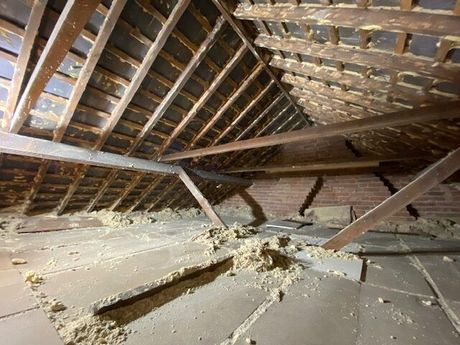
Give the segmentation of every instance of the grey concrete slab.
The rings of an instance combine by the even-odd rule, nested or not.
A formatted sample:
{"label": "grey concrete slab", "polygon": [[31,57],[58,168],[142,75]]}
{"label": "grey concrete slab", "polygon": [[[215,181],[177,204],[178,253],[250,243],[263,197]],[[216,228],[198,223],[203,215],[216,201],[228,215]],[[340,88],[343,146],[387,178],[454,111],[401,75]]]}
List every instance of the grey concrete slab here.
{"label": "grey concrete slab", "polygon": [[247,344],[246,338],[252,339],[256,344],[269,345],[297,345],[301,344],[316,345],[334,344],[349,345],[355,345],[357,335],[356,331],[358,327],[358,307],[360,286],[357,282],[337,277],[330,277],[324,278],[322,274],[308,270],[304,280],[297,283],[290,287],[281,302],[273,304],[252,326],[248,331],[239,337],[237,344]]}
{"label": "grey concrete slab", "polygon": [[72,306],[88,308],[91,303],[106,297],[135,288],[146,283],[155,281],[178,269],[207,261],[210,258],[203,254],[207,247],[197,243],[186,243],[155,249],[108,261],[98,263],[91,267],[79,268],[46,275],[43,284],[37,289],[48,296],[57,298],[67,306]]}
{"label": "grey concrete slab", "polygon": [[0,319],[0,327],[1,343],[6,345],[26,345],[31,344],[62,345],[64,344],[54,328],[42,310],[38,309],[34,309],[11,317]]}
{"label": "grey concrete slab", "polygon": [[[460,338],[444,313],[434,300],[384,289],[363,284],[361,290],[359,317],[359,336],[356,345],[387,345],[391,344],[398,345],[455,345],[459,343]],[[424,300],[430,300],[433,305],[425,305]],[[379,298],[383,299],[385,303],[380,303]]]}
{"label": "grey concrete slab", "polygon": [[445,300],[448,306],[453,312],[456,316],[459,321],[460,319],[460,301]]}
{"label": "grey concrete slab", "polygon": [[212,282],[197,289],[192,294],[185,294],[162,306],[147,313],[141,317],[127,324],[127,328],[132,331],[127,340],[126,345],[143,345],[153,343],[157,345],[184,345],[199,344],[212,345],[219,344],[227,338],[265,299],[267,293],[259,289],[247,286],[255,278],[239,273],[233,277],[220,276]]}
{"label": "grey concrete slab", "polygon": [[19,272],[15,269],[11,269],[7,270],[0,270],[0,317],[16,313],[36,307],[35,299],[31,296],[30,291]]}
{"label": "grey concrete slab", "polygon": [[[448,254],[444,255],[415,255],[420,261],[437,286],[444,298],[457,301],[460,301],[460,255],[453,255]],[[453,262],[445,261],[444,256],[454,260]]]}
{"label": "grey concrete slab", "polygon": [[367,266],[365,281],[372,284],[392,289],[402,290],[410,293],[434,296],[433,292],[418,269],[414,266],[408,257],[402,256],[371,256],[367,258],[371,261]]}

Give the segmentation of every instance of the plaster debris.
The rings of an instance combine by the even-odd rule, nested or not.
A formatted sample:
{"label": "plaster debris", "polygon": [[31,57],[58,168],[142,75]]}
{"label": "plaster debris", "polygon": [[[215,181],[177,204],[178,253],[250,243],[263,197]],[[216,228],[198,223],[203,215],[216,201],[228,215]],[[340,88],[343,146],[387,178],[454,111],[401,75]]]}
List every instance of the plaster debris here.
{"label": "plaster debris", "polygon": [[60,301],[56,299],[51,299],[53,300],[48,301],[48,309],[52,312],[59,312],[64,310],[67,309],[65,305]]}
{"label": "plaster debris", "polygon": [[43,280],[43,278],[35,272],[31,271],[29,271],[25,273],[25,282],[26,282],[33,285],[34,284],[40,284]]}
{"label": "plaster debris", "polygon": [[428,306],[432,306],[437,304],[433,303],[433,301],[429,300],[423,300],[421,301],[423,305]]}
{"label": "plaster debris", "polygon": [[443,256],[443,261],[446,262],[455,262],[455,259],[452,258],[447,256]]}
{"label": "plaster debris", "polygon": [[27,260],[20,258],[12,258],[11,261],[12,264],[15,265],[19,265],[26,264],[27,262]]}

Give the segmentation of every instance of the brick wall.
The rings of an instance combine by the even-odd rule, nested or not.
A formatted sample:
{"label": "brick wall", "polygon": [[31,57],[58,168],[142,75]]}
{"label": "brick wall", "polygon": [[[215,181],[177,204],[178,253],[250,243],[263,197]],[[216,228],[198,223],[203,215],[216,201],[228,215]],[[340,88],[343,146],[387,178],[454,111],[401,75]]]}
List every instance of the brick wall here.
{"label": "brick wall", "polygon": [[[352,205],[359,217],[386,199],[391,195],[388,183],[397,189],[402,188],[416,176],[412,173],[405,174],[390,172],[381,174],[386,181],[385,184],[380,177],[370,171],[363,173],[353,173],[337,175],[323,175],[319,190],[311,192],[318,178],[314,176],[290,177],[271,177],[265,174],[262,179],[256,178],[254,185],[244,191],[242,195],[236,194],[226,199],[221,205],[234,206],[251,206],[256,214],[283,216],[293,214],[299,211],[305,203],[308,197],[314,195],[310,207],[345,205]],[[332,138],[303,143],[290,144],[282,146],[279,154],[267,165],[297,162],[317,162],[323,160],[346,159],[354,157],[353,153],[346,146],[343,138]],[[412,205],[415,210],[421,217],[444,218],[451,218],[460,219],[460,190],[446,184],[441,184],[418,199]],[[391,221],[407,221],[415,219],[411,213],[405,208],[389,219]]]}

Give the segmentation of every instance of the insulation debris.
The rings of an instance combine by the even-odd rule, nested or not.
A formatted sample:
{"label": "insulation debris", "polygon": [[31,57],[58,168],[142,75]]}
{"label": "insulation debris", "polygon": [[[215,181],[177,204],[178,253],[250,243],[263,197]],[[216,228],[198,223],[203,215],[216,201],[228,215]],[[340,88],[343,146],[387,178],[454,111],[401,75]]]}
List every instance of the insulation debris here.
{"label": "insulation debris", "polygon": [[441,239],[460,239],[460,225],[453,220],[449,219],[440,219],[420,218],[415,221],[400,223],[388,222],[384,222],[378,226],[376,230],[384,232],[405,233],[416,234],[435,237]]}

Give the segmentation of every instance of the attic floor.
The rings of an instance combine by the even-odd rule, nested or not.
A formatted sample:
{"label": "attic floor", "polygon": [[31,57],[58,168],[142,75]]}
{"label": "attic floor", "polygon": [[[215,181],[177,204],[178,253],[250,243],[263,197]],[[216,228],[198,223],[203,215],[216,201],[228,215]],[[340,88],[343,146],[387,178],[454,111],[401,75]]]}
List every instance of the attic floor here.
{"label": "attic floor", "polygon": [[[302,273],[302,279],[288,287],[281,301],[272,301],[270,293],[252,284],[257,278],[256,272],[239,272],[233,276],[211,272],[191,291],[186,283],[167,298],[141,302],[140,308],[133,310],[126,306],[118,315],[128,333],[125,344],[261,344],[266,345],[293,344],[342,344],[346,345],[391,344],[433,344],[446,345],[459,343],[460,293],[460,243],[456,241],[437,241],[417,236],[368,233],[352,249],[369,259],[363,283],[306,268]],[[159,279],[180,268],[200,264],[210,259],[205,255],[206,245],[191,241],[191,237],[201,232],[203,224],[209,224],[206,219],[198,217],[194,219],[134,226],[118,229],[108,227],[15,235],[1,241],[0,256],[0,334],[11,344],[63,344],[55,329],[57,319],[64,323],[86,312],[93,302]],[[23,282],[27,271],[33,271],[43,276],[43,282],[32,289]],[[312,242],[319,241],[335,230],[312,228],[308,233]],[[46,310],[46,303],[53,298],[60,300],[67,309],[53,314]],[[12,257],[27,259],[27,264],[12,266]],[[224,256],[229,253],[230,248],[222,248],[217,255]],[[267,228],[262,225],[260,236],[268,236]],[[224,217],[226,223],[244,220]]]}

